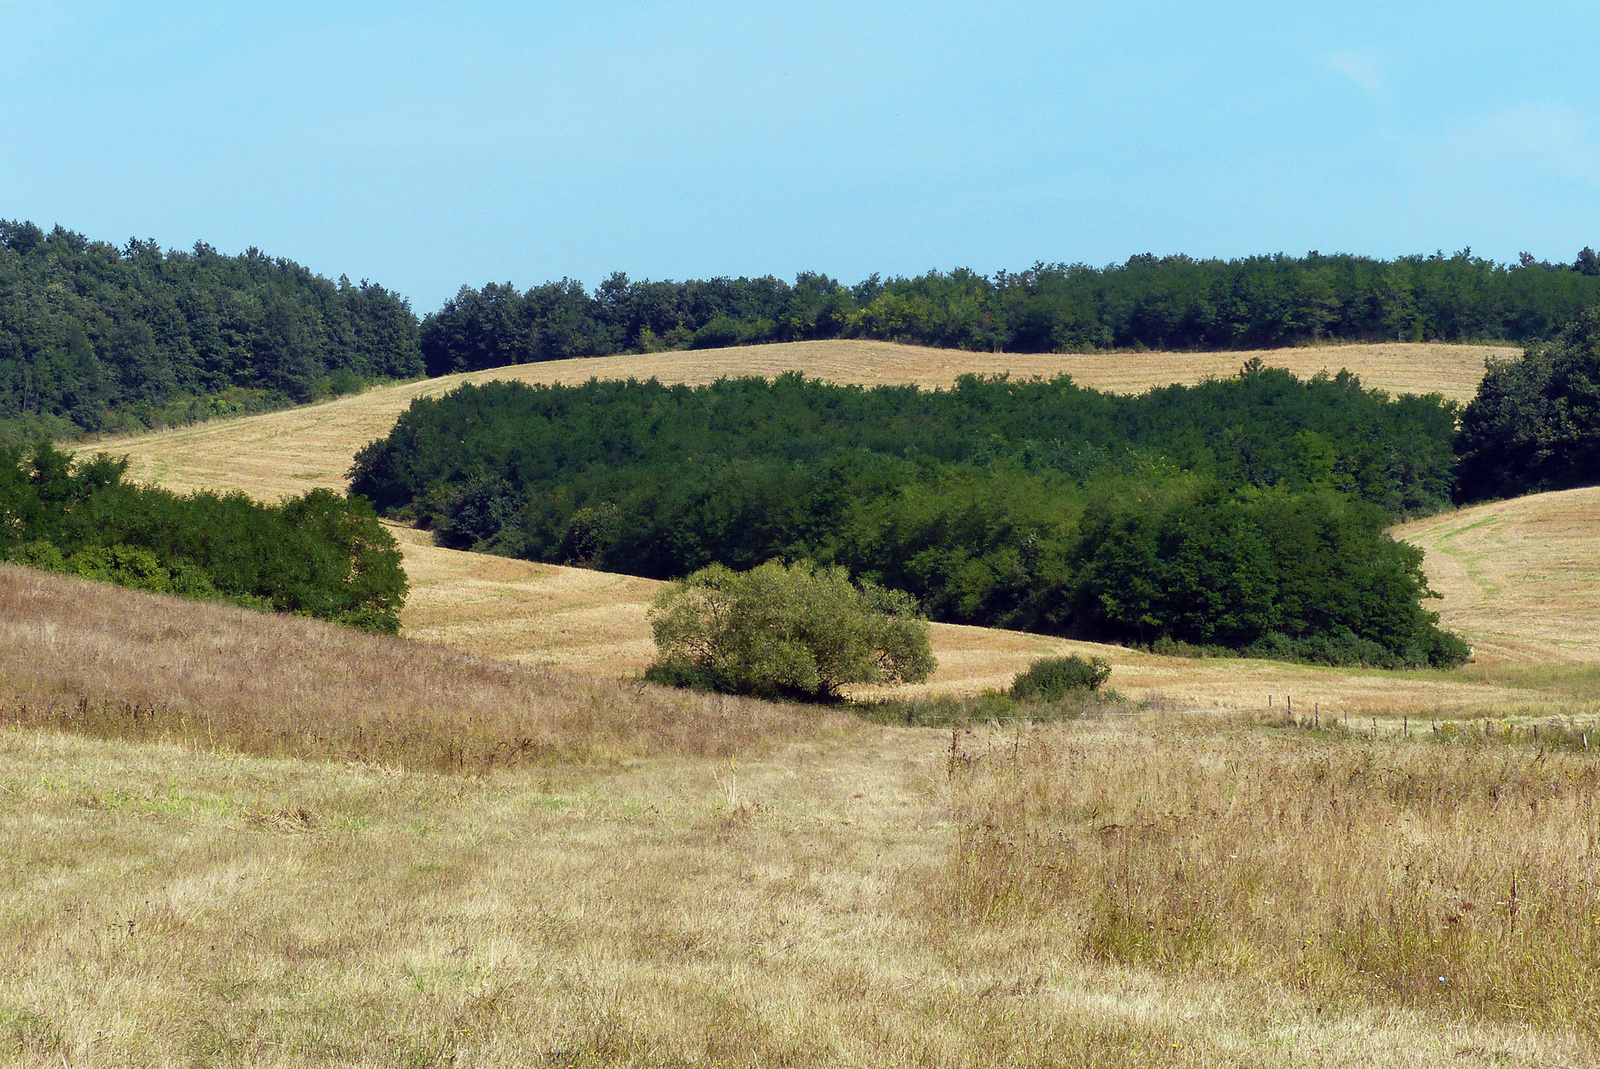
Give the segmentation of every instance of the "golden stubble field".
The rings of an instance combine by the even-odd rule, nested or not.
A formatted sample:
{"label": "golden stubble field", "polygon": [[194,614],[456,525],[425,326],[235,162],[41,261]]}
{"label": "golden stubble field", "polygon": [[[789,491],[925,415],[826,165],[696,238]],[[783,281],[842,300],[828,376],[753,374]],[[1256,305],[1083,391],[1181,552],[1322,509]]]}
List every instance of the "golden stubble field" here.
{"label": "golden stubble field", "polygon": [[[1003,630],[935,623],[930,636],[940,666],[926,684],[888,689],[858,689],[857,697],[976,693],[987,688],[1003,688],[1036,658],[1067,653],[1103,657],[1114,665],[1111,685],[1131,698],[1185,710],[1265,710],[1293,700],[1297,709],[1327,715],[1431,716],[1459,714],[1465,710],[1530,713],[1549,708],[1552,696],[1542,679],[1529,677],[1513,664],[1500,674],[1391,673],[1236,659],[1197,660],[1158,656],[1120,647]],[[637,577],[465,553],[434,547],[425,532],[395,526],[413,589],[403,616],[407,636],[477,655],[533,666],[626,680],[641,673],[654,655],[647,614],[663,583]],[[1573,641],[1574,663],[1600,659],[1593,633]]]}
{"label": "golden stubble field", "polygon": [[1082,385],[1117,392],[1138,393],[1160,385],[1234,375],[1245,361],[1255,357],[1303,376],[1349,368],[1367,385],[1399,393],[1438,393],[1464,403],[1474,394],[1487,358],[1514,356],[1519,350],[1504,347],[1410,343],[1305,347],[1250,352],[1071,354],[988,354],[859,341],[818,341],[700,351],[587,358],[524,365],[418,381],[299,408],[103,442],[94,446],[130,456],[132,478],[177,490],[238,489],[267,500],[320,486],[341,489],[354,454],[361,446],[388,433],[397,417],[415,398],[438,395],[467,382],[581,383],[590,379],[656,378],[663,382],[696,385],[743,375],[773,376],[793,371],[834,382],[948,387],[962,373],[1046,376],[1069,373]]}
{"label": "golden stubble field", "polygon": [[[411,399],[443,392],[461,382],[500,379],[545,382],[628,376],[699,383],[734,374],[774,375],[792,369],[835,381],[940,385],[967,371],[1045,376],[1066,370],[1088,385],[1133,392],[1166,382],[1231,374],[1251,355],[1303,375],[1349,367],[1369,383],[1399,392],[1434,390],[1462,400],[1472,395],[1486,358],[1515,352],[1504,348],[1415,344],[1308,347],[1254,353],[1054,355],[964,353],[871,342],[808,342],[701,352],[594,358],[515,367],[385,388],[318,405],[99,444],[132,458],[131,476],[175,489],[238,489],[266,499],[323,485],[343,488],[343,475],[361,445],[384,434]],[[653,654],[645,614],[659,585],[639,578],[493,558],[436,548],[422,532],[393,528],[403,545],[413,590],[404,618],[408,635],[468,652],[522,663],[616,677],[636,676]],[[1490,682],[1319,669],[1245,661],[1186,661],[989,629],[936,625],[933,636],[941,670],[920,692],[972,692],[1004,683],[1039,655],[1078,651],[1106,657],[1116,665],[1113,685],[1133,696],[1190,708],[1256,708],[1291,697],[1345,713],[1382,712],[1420,716],[1472,707],[1516,708],[1538,703],[1540,692],[1516,677]],[[1490,661],[1520,649],[1528,628],[1568,635],[1569,661],[1600,659],[1600,645],[1581,608],[1570,618],[1559,604],[1523,613],[1456,613],[1479,595],[1433,564],[1436,553],[1426,540],[1430,575],[1439,570],[1444,621],[1464,628]],[[1580,584],[1600,574],[1600,553],[1579,543],[1568,558],[1549,562],[1559,575],[1571,570]]]}

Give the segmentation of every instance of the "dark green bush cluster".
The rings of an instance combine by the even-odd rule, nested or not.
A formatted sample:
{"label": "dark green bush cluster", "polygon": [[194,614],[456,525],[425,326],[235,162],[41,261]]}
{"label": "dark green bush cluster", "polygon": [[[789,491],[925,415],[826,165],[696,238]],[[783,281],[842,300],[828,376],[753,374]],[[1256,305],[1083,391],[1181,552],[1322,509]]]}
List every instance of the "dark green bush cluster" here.
{"label": "dark green bush cluster", "polygon": [[44,444],[27,451],[0,446],[0,559],[163,593],[225,600],[254,607],[308,615],[374,631],[396,634],[407,586],[396,544],[365,501],[318,489],[275,505],[262,505],[241,494],[200,493],[186,496],[122,482],[127,460],[100,455],[76,464],[71,456]]}
{"label": "dark green bush cluster", "polygon": [[[353,470],[353,490],[432,525],[444,544],[664,578],[682,576],[714,563],[745,570],[777,557],[843,565],[860,578],[914,595],[930,618],[1142,643],[1162,639],[1239,649],[1328,638],[1304,656],[1348,655],[1360,662],[1449,663],[1457,653],[1419,604],[1426,591],[1418,555],[1383,534],[1389,519],[1448,505],[1455,410],[1439,398],[1386,398],[1345,375],[1306,381],[1253,363],[1237,378],[1123,398],[1078,388],[1068,379],[1022,382],[966,377],[949,391],[835,386],[798,378],[729,380],[698,388],[615,382],[556,388],[489,383],[414,403],[387,438],[361,451]],[[1342,640],[1346,632],[1386,652]]]}
{"label": "dark green bush cluster", "polygon": [[47,234],[32,223],[0,221],[0,443],[94,431],[128,430],[250,412],[352,391],[369,381],[422,374],[417,320],[403,299],[375,284],[328,280],[289,260],[268,257],[255,249],[230,257],[200,243],[191,252],[163,251],[153,242],[132,241],[120,248],[59,228]]}
{"label": "dark green bush cluster", "polygon": [[1232,495],[1140,493],[1094,504],[1088,511],[1071,558],[1070,596],[1074,617],[1088,633],[1114,635],[1158,646],[1163,640],[1240,650],[1248,655],[1323,663],[1400,667],[1447,666],[1464,662],[1469,651],[1459,638],[1438,628],[1436,615],[1424,610],[1420,600],[1430,596],[1421,568],[1423,551],[1386,535],[1387,516],[1377,507],[1327,491],[1295,495],[1271,490]]}
{"label": "dark green bush cluster", "polygon": [[670,586],[658,599],[650,619],[659,654],[644,678],[662,684],[774,698],[833,700],[843,685],[920,682],[935,668],[926,626],[909,596],[870,585],[856,586],[842,567],[819,568],[805,560],[789,566],[775,561],[740,574],[718,565],[703,569]]}
{"label": "dark green bush cluster", "polygon": [[1551,337],[1566,320],[1600,299],[1600,268],[1593,253],[1581,254],[1571,266],[1524,259],[1516,265],[1500,265],[1464,250],[1454,255],[1408,256],[1388,261],[1351,255],[1259,256],[1230,260],[1142,255],[1103,268],[1055,263],[987,277],[969,270],[933,271],[913,278],[869,279],[850,287],[822,274],[802,273],[791,283],[771,277],[637,282],[615,273],[591,293],[570,279],[521,290],[508,283],[465,288],[421,325],[421,343],[430,375],[585,355],[838,337],[871,338],[980,351],[1065,351],[1109,348],[1190,349],[1282,346],[1321,340],[1533,340]]}
{"label": "dark green bush cluster", "polygon": [[1009,696],[1019,702],[1058,702],[1077,691],[1097,691],[1109,678],[1112,669],[1110,664],[1102,658],[1085,658],[1073,655],[1037,660],[1025,671],[1017,675],[1009,690]]}
{"label": "dark green bush cluster", "polygon": [[1468,502],[1600,483],[1600,308],[1590,309],[1572,321],[1553,343],[1530,345],[1519,360],[1491,363],[1475,397],[1463,413],[1456,447],[1459,455],[1457,499]]}

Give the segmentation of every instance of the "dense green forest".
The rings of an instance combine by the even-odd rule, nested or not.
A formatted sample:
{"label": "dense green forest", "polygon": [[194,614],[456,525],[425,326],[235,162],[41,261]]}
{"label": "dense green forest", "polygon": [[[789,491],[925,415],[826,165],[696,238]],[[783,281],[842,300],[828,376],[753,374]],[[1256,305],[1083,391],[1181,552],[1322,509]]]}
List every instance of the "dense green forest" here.
{"label": "dense green forest", "polygon": [[1422,607],[1421,554],[1382,533],[1391,519],[1447,506],[1452,485],[1454,406],[1435,397],[1390,399],[1344,374],[1305,381],[1253,361],[1238,378],[1123,397],[1078,388],[1066,377],[1046,382],[964,377],[949,391],[831,385],[795,377],[722,381],[702,388],[597,381],[571,388],[492,383],[413,403],[388,437],[363,449],[352,472],[352,492],[368,496],[385,512],[415,515],[449,545],[667,578],[714,563],[747,569],[775,557],[841,564],[865,579],[914,594],[935,619],[1009,626],[1136,642],[1176,641],[1343,663],[1452,663],[1466,652]]}
{"label": "dense green forest", "polygon": [[230,257],[198,243],[192,252],[163,251],[153,242],[131,241],[121,249],[57,227],[48,234],[31,223],[0,221],[0,442],[128,430],[263,409],[356,389],[365,381],[422,374],[417,320],[404,300],[376,284],[329,281],[290,261],[268,257],[255,249]]}
{"label": "dense green forest", "polygon": [[1460,457],[1457,499],[1468,502],[1600,483],[1600,309],[1590,309],[1572,321],[1554,342],[1529,344],[1521,358],[1491,364],[1472,403],[1463,411],[1457,449]]}
{"label": "dense green forest", "polygon": [[0,559],[164,593],[227,601],[264,609],[307,615],[383,633],[396,634],[407,585],[396,544],[366,502],[319,489],[276,505],[263,505],[239,493],[179,495],[122,481],[127,461],[102,455],[76,463],[71,455],[43,443],[29,450],[0,446]]}
{"label": "dense green forest", "polygon": [[867,338],[982,351],[1064,351],[1112,348],[1197,349],[1274,347],[1319,340],[1546,340],[1578,312],[1600,301],[1600,258],[1586,248],[1572,265],[1550,264],[1525,255],[1517,265],[1503,265],[1463,252],[1382,260],[1349,255],[1261,256],[1231,260],[1142,255],[1108,267],[1056,264],[988,276],[961,269],[845,286],[823,274],[801,273],[792,285],[773,277],[652,282],[612,275],[591,294],[579,283],[564,279],[521,291],[508,283],[463,289],[421,325],[421,346],[430,375],[585,355],[838,337]]}
{"label": "dense green forest", "polygon": [[130,430],[255,411],[353,390],[365,382],[589,355],[833,337],[872,338],[984,351],[1268,347],[1327,339],[1548,340],[1581,310],[1600,302],[1600,258],[1586,248],[1570,266],[1524,258],[1510,266],[1462,253],[1381,260],[1347,255],[1261,256],[1231,260],[1141,255],[1108,267],[1056,264],[987,276],[963,269],[844,285],[822,274],[803,273],[791,284],[773,277],[637,282],[616,273],[592,291],[568,279],[521,291],[508,283],[466,288],[419,324],[405,300],[377,284],[328,280],[291,261],[252,250],[230,257],[200,243],[186,253],[135,239],[120,248],[61,228],[0,220],[0,443]]}

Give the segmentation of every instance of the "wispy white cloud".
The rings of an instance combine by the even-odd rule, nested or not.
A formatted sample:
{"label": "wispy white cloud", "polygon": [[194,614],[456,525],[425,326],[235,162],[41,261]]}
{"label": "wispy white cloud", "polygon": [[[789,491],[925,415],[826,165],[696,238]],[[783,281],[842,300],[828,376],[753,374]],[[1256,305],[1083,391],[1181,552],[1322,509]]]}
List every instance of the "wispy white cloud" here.
{"label": "wispy white cloud", "polygon": [[1475,188],[1486,194],[1513,195],[1553,179],[1600,189],[1600,145],[1594,124],[1572,108],[1557,104],[1530,104],[1483,113],[1433,131],[1412,131],[1409,136],[1394,136],[1402,157],[1410,162],[1418,174],[1438,186],[1460,189]]}
{"label": "wispy white cloud", "polygon": [[1379,62],[1369,55],[1351,50],[1341,50],[1325,57],[1323,63],[1327,69],[1348,79],[1374,100],[1384,100],[1388,91],[1388,80]]}
{"label": "wispy white cloud", "polygon": [[1470,121],[1459,128],[1451,139],[1452,154],[1458,157],[1477,157],[1478,164],[1500,164],[1535,173],[1542,173],[1592,186],[1600,186],[1600,147],[1595,140],[1592,124],[1570,108],[1562,105],[1528,105],[1493,112]]}

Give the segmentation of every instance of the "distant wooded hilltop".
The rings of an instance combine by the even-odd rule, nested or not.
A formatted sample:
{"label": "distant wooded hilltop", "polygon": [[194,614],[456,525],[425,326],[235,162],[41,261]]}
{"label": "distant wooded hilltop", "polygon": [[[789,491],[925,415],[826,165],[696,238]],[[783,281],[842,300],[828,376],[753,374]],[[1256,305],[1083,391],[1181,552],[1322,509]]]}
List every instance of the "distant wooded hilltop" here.
{"label": "distant wooded hilltop", "polygon": [[1524,258],[1508,266],[1462,252],[1384,260],[1348,255],[1262,256],[1230,260],[1140,255],[1108,267],[1056,264],[988,276],[964,269],[844,285],[824,274],[801,273],[792,284],[774,277],[640,282],[615,273],[592,291],[568,278],[523,290],[508,282],[463,289],[420,322],[404,298],[376,283],[329,280],[292,261],[254,250],[229,257],[202,243],[184,253],[135,239],[120,247],[63,229],[0,220],[0,441],[123,431],[267,409],[352,391],[365,383],[579,356],[839,337],[879,339],[950,348],[1031,352],[1116,348],[1191,349],[1262,348],[1322,340],[1545,340],[1600,297],[1600,258],[1586,247],[1569,266]]}

